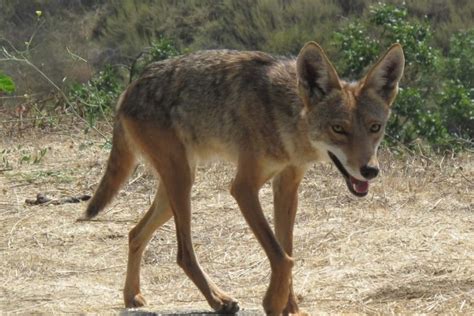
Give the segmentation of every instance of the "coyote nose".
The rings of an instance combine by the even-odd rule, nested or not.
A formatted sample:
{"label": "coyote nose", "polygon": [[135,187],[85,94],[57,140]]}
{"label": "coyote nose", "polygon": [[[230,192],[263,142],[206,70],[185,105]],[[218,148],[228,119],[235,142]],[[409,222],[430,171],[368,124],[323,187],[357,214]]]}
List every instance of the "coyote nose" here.
{"label": "coyote nose", "polygon": [[380,170],[376,167],[373,167],[366,165],[360,168],[360,172],[362,176],[369,180],[374,178],[378,175],[379,171]]}

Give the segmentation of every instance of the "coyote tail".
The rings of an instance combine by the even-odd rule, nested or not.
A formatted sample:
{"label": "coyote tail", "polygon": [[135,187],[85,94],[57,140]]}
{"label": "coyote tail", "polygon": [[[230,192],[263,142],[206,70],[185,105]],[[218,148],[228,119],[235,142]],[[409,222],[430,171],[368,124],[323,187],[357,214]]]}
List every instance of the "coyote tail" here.
{"label": "coyote tail", "polygon": [[[106,206],[118,192],[121,186],[129,176],[132,170],[136,165],[135,153],[127,140],[126,132],[119,116],[118,115],[113,132],[112,146],[105,173],[101,180],[99,185],[93,197],[87,207],[85,216],[90,219],[96,216],[99,212],[103,210]],[[121,101],[120,99],[118,106],[120,106]]]}

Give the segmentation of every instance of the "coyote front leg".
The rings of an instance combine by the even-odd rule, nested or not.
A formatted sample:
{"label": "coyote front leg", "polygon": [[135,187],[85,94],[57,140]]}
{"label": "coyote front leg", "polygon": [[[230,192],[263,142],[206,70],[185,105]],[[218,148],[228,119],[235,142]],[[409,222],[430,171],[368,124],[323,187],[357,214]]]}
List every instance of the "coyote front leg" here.
{"label": "coyote front leg", "polygon": [[272,315],[280,315],[285,307],[288,300],[291,273],[291,269],[293,265],[293,260],[287,255],[278,242],[265,217],[258,198],[258,193],[260,188],[267,179],[267,175],[264,175],[258,166],[258,161],[240,159],[237,174],[232,185],[231,192],[238,204],[246,220],[269,259],[272,272],[270,283],[263,301],[263,306],[267,314]]}
{"label": "coyote front leg", "polygon": [[[293,244],[293,230],[297,208],[298,192],[299,185],[304,175],[305,168],[291,166],[286,168],[275,177],[272,184],[274,199],[274,210],[275,232],[278,240],[287,254],[287,255],[292,256]],[[291,276],[290,278],[288,302],[283,312],[284,315],[298,314],[299,310],[293,289]]]}
{"label": "coyote front leg", "polygon": [[191,232],[191,190],[194,179],[195,166],[188,158],[185,146],[177,136],[174,130],[156,128],[153,123],[129,121],[128,125],[132,134],[148,159],[160,176],[161,184],[165,189],[168,202],[175,220],[178,243],[178,251],[177,262],[187,275],[200,290],[212,308],[219,312],[234,313],[239,309],[238,302],[220,290],[202,270],[195,255],[192,243]]}

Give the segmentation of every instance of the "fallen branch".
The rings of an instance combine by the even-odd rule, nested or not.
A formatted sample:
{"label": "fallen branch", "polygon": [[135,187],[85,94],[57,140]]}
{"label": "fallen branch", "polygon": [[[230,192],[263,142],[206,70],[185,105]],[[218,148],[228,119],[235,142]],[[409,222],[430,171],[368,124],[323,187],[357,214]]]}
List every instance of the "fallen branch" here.
{"label": "fallen branch", "polygon": [[92,197],[89,195],[82,195],[74,197],[67,197],[60,199],[53,199],[49,198],[45,195],[42,193],[38,193],[36,197],[36,199],[27,199],[26,198],[25,203],[29,205],[59,205],[69,203],[78,203],[82,201],[86,201],[90,199]]}

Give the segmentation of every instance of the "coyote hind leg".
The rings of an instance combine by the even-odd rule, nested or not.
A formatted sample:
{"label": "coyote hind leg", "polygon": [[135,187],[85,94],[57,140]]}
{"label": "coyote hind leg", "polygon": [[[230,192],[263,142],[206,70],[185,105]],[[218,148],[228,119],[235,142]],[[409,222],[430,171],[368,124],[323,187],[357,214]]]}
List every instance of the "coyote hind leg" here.
{"label": "coyote hind leg", "polygon": [[132,135],[150,162],[159,174],[162,181],[161,184],[165,187],[170,206],[175,220],[178,243],[178,256],[177,261],[187,275],[200,290],[203,294],[211,307],[218,312],[229,313],[235,313],[239,310],[238,302],[220,290],[202,270],[194,253],[191,236],[191,203],[190,199],[194,168],[188,160],[185,147],[174,131],[170,129],[159,128],[151,123],[130,120],[126,122]]}
{"label": "coyote hind leg", "polygon": [[147,244],[151,239],[155,231],[172,217],[172,213],[164,186],[160,184],[153,203],[148,211],[140,221],[129,233],[129,249],[126,280],[124,290],[124,299],[126,307],[139,307],[145,305],[146,301],[140,291],[140,268],[142,256]]}

